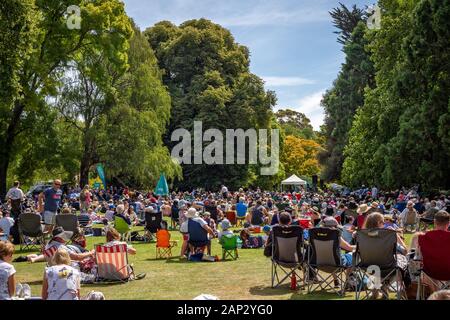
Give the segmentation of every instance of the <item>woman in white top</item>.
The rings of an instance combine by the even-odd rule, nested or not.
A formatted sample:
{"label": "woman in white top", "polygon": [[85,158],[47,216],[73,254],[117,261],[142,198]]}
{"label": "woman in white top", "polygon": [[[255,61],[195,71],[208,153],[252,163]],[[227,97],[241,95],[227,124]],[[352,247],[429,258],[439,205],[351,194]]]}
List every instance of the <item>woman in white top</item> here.
{"label": "woman in white top", "polygon": [[45,269],[42,291],[42,300],[80,300],[80,284],[81,276],[78,270],[70,266],[71,260],[68,251],[60,247],[53,257],[55,265]]}
{"label": "woman in white top", "polygon": [[0,241],[0,300],[8,300],[15,295],[15,276],[16,271],[11,263],[14,250],[14,245],[9,242]]}

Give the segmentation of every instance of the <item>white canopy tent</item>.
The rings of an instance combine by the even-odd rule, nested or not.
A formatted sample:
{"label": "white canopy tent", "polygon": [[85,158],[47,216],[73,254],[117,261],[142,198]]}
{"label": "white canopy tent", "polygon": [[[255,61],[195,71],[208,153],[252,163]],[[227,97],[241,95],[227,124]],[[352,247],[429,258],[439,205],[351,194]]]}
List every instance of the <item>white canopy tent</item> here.
{"label": "white canopy tent", "polygon": [[303,180],[294,174],[290,177],[286,179],[281,182],[282,188],[283,190],[283,185],[303,186],[305,186],[307,185],[307,182]]}

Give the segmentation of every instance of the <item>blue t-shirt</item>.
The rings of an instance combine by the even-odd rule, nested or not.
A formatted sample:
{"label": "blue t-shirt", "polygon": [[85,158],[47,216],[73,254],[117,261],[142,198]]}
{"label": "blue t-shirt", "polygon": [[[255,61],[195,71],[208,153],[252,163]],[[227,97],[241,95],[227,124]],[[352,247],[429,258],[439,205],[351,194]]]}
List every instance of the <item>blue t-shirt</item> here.
{"label": "blue t-shirt", "polygon": [[248,207],[244,203],[238,202],[240,203],[236,204],[236,209],[238,218],[239,217],[245,217],[246,213],[247,213],[247,209]]}
{"label": "blue t-shirt", "polygon": [[56,212],[58,208],[59,204],[61,200],[62,192],[59,188],[59,190],[55,190],[54,188],[50,187],[44,191],[45,202],[44,209],[46,211]]}

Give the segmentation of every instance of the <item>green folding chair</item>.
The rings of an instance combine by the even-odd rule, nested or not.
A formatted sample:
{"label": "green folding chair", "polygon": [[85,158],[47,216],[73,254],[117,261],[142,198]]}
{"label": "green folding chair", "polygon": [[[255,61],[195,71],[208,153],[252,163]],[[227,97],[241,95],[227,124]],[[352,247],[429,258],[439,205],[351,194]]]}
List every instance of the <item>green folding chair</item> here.
{"label": "green folding chair", "polygon": [[222,260],[224,260],[228,257],[229,257],[235,261],[238,257],[238,236],[236,235],[226,235],[221,237],[220,243],[222,246]]}
{"label": "green folding chair", "polygon": [[131,240],[131,226],[129,226],[125,220],[120,217],[116,216],[114,222],[114,227],[121,235],[121,240],[123,241],[130,242]]}

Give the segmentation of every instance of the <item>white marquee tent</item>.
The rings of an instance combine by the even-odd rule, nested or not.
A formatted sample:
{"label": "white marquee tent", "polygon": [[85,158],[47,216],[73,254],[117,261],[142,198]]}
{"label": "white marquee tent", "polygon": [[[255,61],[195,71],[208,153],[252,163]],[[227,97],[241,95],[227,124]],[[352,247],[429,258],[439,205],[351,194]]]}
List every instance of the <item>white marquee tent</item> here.
{"label": "white marquee tent", "polygon": [[282,187],[284,185],[303,186],[306,186],[307,184],[307,182],[303,180],[294,174],[290,177],[282,181],[281,183]]}

